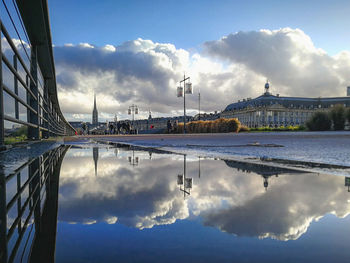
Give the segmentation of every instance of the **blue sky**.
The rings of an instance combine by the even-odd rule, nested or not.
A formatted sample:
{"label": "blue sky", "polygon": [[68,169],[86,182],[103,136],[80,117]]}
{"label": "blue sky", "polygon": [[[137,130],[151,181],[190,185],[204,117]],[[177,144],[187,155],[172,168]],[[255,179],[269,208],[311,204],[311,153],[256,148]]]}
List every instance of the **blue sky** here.
{"label": "blue sky", "polygon": [[[55,59],[59,99],[62,110],[69,120],[80,120],[91,121],[94,93],[97,93],[97,104],[100,120],[112,120],[115,114],[121,119],[129,118],[126,111],[131,104],[138,104],[140,111],[138,118],[147,118],[150,109],[154,117],[182,115],[182,100],[176,97],[176,88],[184,72],[191,77],[195,94],[201,90],[201,109],[207,112],[222,111],[230,103],[249,97],[253,98],[262,94],[265,81],[269,79],[271,92],[283,96],[312,97],[326,97],[345,96],[346,86],[350,86],[350,35],[347,31],[350,27],[350,1],[313,1],[260,1],[256,0],[240,1],[212,1],[156,0],[114,1],[78,0],[72,1],[48,0]],[[190,116],[198,113],[198,96],[187,96],[185,105]]]}
{"label": "blue sky", "polygon": [[163,1],[159,0],[147,1],[143,0],[129,1],[115,1],[77,0],[73,1],[49,0],[49,4],[53,41],[57,45],[68,43],[76,44],[84,42],[99,46],[107,44],[118,45],[125,41],[139,38],[150,39],[155,42],[172,43],[178,48],[199,50],[205,41],[218,39],[225,35],[239,31],[245,31],[265,29],[277,29],[286,27],[299,28],[311,37],[316,47],[326,50],[329,54],[333,55],[350,46],[350,35],[348,31],[350,24],[348,16],[350,12],[350,1],[339,0],[335,1],[315,0],[307,1],[263,1],[255,0],[241,1],[223,0],[219,1],[205,0],[186,1],[182,0]]}

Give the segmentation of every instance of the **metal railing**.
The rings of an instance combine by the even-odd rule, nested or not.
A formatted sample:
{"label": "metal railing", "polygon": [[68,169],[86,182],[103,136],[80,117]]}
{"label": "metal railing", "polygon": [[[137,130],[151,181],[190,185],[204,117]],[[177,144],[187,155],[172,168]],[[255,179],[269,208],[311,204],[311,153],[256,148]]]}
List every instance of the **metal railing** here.
{"label": "metal railing", "polygon": [[[50,258],[54,255],[54,251],[49,251],[41,246],[55,245],[55,241],[51,239],[49,243],[46,237],[55,238],[57,222],[58,187],[60,167],[65,154],[69,147],[67,146],[62,146],[50,151],[39,157],[30,160],[9,174],[0,170],[0,261],[5,263],[22,261],[23,257],[27,257],[23,262],[36,262],[37,252],[41,250],[41,256],[45,255]],[[42,237],[45,234],[46,240]],[[50,260],[44,262],[54,262]]]}
{"label": "metal railing", "polygon": [[[21,22],[22,28],[30,43],[25,43],[21,38],[16,25],[13,20],[5,1],[2,0],[3,7],[7,10],[1,10],[0,24],[1,28],[0,33],[0,62],[0,145],[4,145],[5,130],[15,125],[23,125],[27,127],[27,138],[30,140],[37,140],[51,136],[58,136],[73,135],[75,132],[74,128],[66,121],[60,109],[57,96],[57,92],[55,70],[53,55],[47,4],[46,0],[31,1],[19,0],[8,3],[14,5],[19,21]],[[3,18],[10,22],[8,23],[13,32],[17,32],[17,36],[11,36],[3,22]],[[26,47],[30,47],[30,56],[26,50]]]}

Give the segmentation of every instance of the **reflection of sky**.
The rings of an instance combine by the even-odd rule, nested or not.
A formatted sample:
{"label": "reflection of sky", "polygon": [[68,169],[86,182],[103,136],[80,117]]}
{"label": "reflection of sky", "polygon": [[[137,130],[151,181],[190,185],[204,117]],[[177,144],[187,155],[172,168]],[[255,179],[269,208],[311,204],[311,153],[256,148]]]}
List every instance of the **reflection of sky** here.
{"label": "reflection of sky", "polygon": [[184,199],[177,185],[177,174],[183,173],[183,157],[152,153],[151,159],[148,152],[134,151],[134,157],[140,158],[137,166],[131,166],[127,158],[133,156],[132,151],[99,148],[97,167],[97,177],[95,177],[94,162],[92,156],[92,148],[86,149],[71,149],[67,154],[61,167],[59,202],[59,220],[65,222],[90,224],[102,222],[122,224],[126,226],[142,229],[160,225],[172,224],[178,219],[192,219],[199,216],[205,226],[213,226],[225,232],[241,236],[265,238],[269,237],[280,240],[297,239],[306,232],[311,223],[330,213],[343,218],[350,212],[350,196],[344,185],[344,178],[336,176],[320,176],[313,174],[286,174],[270,177],[267,192],[263,186],[263,177],[254,173],[246,173],[227,166],[224,162],[201,158],[201,177],[198,178],[199,163],[192,157],[187,164],[187,177],[193,177],[193,188],[190,195]]}

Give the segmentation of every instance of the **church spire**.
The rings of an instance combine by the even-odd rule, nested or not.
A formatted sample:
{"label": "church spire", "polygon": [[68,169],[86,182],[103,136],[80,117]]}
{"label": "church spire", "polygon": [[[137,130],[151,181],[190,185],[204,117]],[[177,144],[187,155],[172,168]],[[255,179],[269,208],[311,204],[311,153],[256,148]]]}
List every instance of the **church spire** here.
{"label": "church spire", "polygon": [[94,110],[97,110],[96,103],[96,93],[94,93]]}
{"label": "church spire", "polygon": [[92,124],[95,126],[99,125],[98,124],[98,113],[96,103],[96,93],[94,93],[94,106],[92,114]]}

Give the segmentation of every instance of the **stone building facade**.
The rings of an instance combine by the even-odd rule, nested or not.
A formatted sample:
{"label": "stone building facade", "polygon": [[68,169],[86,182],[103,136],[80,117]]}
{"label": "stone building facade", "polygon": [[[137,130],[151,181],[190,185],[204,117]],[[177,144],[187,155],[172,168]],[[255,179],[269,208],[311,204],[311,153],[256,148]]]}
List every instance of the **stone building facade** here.
{"label": "stone building facade", "polygon": [[228,105],[222,113],[221,111],[221,117],[228,118],[238,118],[241,123],[249,127],[263,127],[267,126],[271,127],[304,125],[316,111],[328,111],[337,104],[340,104],[348,108],[350,107],[350,96],[345,97],[317,98],[293,97],[282,97],[278,95],[272,95],[269,91],[269,83],[265,83],[265,93],[262,95],[254,99],[244,99],[235,103]]}

